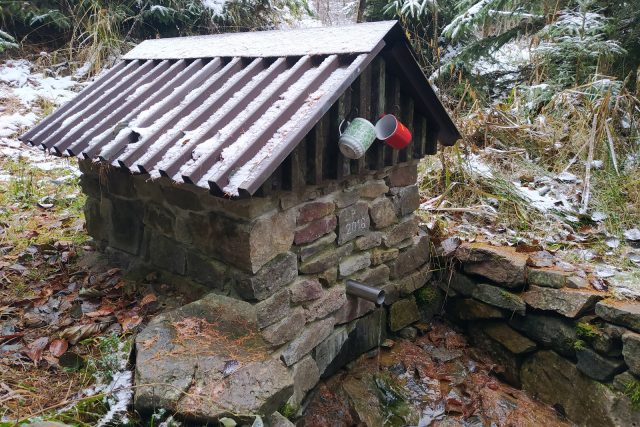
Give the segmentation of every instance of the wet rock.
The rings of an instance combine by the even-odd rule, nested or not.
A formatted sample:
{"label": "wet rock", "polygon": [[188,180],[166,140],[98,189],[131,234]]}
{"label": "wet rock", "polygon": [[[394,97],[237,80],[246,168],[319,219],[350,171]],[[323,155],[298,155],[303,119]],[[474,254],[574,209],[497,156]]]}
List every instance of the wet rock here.
{"label": "wet rock", "polygon": [[334,315],[336,325],[338,325],[346,323],[363,316],[375,309],[375,303],[359,298],[347,295],[346,298],[346,303]]}
{"label": "wet rock", "polygon": [[307,392],[311,390],[318,382],[320,378],[320,373],[317,365],[314,359],[310,356],[307,356],[293,366],[294,386],[294,393],[290,402],[295,406],[297,406],[301,403]]}
{"label": "wet rock", "polygon": [[640,412],[634,411],[626,397],[616,393],[603,385],[587,377],[578,370],[575,365],[551,351],[539,351],[525,361],[521,370],[523,389],[544,401],[560,409],[566,413],[567,417],[579,425],[598,427],[630,426],[640,424]]}
{"label": "wet rock", "polygon": [[438,347],[430,346],[425,346],[424,348],[427,352],[434,360],[443,363],[462,358],[464,354],[461,349],[448,349],[443,346]]}
{"label": "wet rock", "polygon": [[609,322],[630,328],[637,332],[640,332],[640,303],[629,301],[617,301],[610,299],[598,302],[595,309],[596,315]]}
{"label": "wet rock", "polygon": [[293,377],[281,361],[270,356],[269,346],[262,338],[258,329],[256,308],[247,302],[209,293],[203,298],[180,308],[157,316],[136,338],[137,357],[135,375],[136,383],[140,386],[136,389],[135,402],[136,410],[142,413],[149,413],[160,407],[182,415],[212,422],[228,413],[271,413],[287,401],[293,392]]}
{"label": "wet rock", "polygon": [[577,367],[580,371],[589,377],[599,381],[604,382],[611,380],[615,375],[625,370],[625,363],[623,360],[607,358],[587,348],[576,351],[577,361],[578,359]]}
{"label": "wet rock", "polygon": [[622,335],[623,345],[623,351],[622,351],[626,364],[628,365],[631,372],[637,375],[640,375],[640,334],[635,333],[631,332],[628,332]]}
{"label": "wet rock", "polygon": [[470,298],[464,299],[456,299],[451,306],[451,313],[459,319],[464,320],[491,319],[501,319],[505,317],[504,313],[500,310],[492,306]]}
{"label": "wet rock", "polygon": [[572,323],[562,318],[533,313],[530,313],[525,316],[515,316],[509,321],[509,325],[523,334],[546,347],[549,347],[561,354],[568,357],[574,357],[575,353],[574,344],[577,339],[576,330]]}
{"label": "wet rock", "polygon": [[420,320],[420,313],[414,297],[403,299],[393,304],[390,309],[389,320],[389,326],[390,330],[395,332],[419,320]]}
{"label": "wet rock", "polygon": [[367,426],[380,426],[384,425],[385,417],[381,410],[379,401],[374,389],[370,389],[367,384],[354,378],[348,378],[342,386],[349,399],[351,406],[359,419]]}
{"label": "wet rock", "polygon": [[281,358],[287,366],[291,366],[307,354],[311,352],[317,345],[330,335],[334,325],[334,319],[328,318],[308,325],[303,332],[288,345],[281,355]]}
{"label": "wet rock", "polygon": [[382,307],[353,322],[343,327],[337,329],[327,339],[317,346],[314,352],[314,356],[322,377],[325,377],[333,374],[360,355],[376,347],[386,339],[386,312]]}
{"label": "wet rock", "polygon": [[413,327],[405,327],[398,331],[398,335],[402,338],[406,339],[413,340],[417,337],[417,329]]}
{"label": "wet rock", "polygon": [[498,376],[509,384],[519,388],[521,386],[520,375],[521,358],[508,350],[501,344],[494,340],[485,333],[484,328],[479,324],[473,323],[469,325],[469,336],[473,345],[485,351],[491,358],[492,362],[497,364],[494,370]]}
{"label": "wet rock", "polygon": [[347,326],[341,326],[334,329],[329,336],[316,347],[314,351],[314,358],[318,367],[321,376],[324,376],[325,370],[333,361],[340,352],[344,344],[347,340],[349,336],[349,331]]}
{"label": "wet rock", "polygon": [[530,285],[532,285],[550,288],[561,288],[565,286],[570,273],[551,269],[539,269],[527,268],[527,280]]}
{"label": "wet rock", "polygon": [[512,353],[517,354],[522,354],[534,351],[537,347],[535,343],[503,323],[494,322],[490,322],[483,325],[483,331],[490,337],[497,342],[501,344]]}
{"label": "wet rock", "polygon": [[541,310],[554,311],[567,317],[574,318],[583,313],[592,310],[597,302],[603,298],[602,294],[586,291],[563,289],[554,289],[535,286],[530,286],[529,290],[521,295],[527,304],[532,307]]}
{"label": "wet rock", "polygon": [[519,288],[525,284],[525,273],[526,263],[528,256],[525,254],[515,252],[515,249],[511,248],[490,246],[486,244],[478,243],[463,243],[456,251],[456,256],[464,265],[464,272],[471,274],[475,274],[486,278],[501,286],[508,288]]}
{"label": "wet rock", "polygon": [[491,305],[519,314],[524,315],[526,309],[526,305],[522,298],[517,295],[507,291],[499,287],[486,284],[478,284],[471,295],[476,299]]}

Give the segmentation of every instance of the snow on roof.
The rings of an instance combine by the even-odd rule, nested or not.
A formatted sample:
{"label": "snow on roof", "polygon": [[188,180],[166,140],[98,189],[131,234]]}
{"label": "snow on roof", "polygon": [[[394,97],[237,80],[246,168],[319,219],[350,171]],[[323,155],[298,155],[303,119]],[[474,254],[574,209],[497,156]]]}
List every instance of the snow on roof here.
{"label": "snow on roof", "polygon": [[398,21],[383,21],[335,27],[321,27],[300,29],[234,33],[187,37],[146,40],[125,55],[123,59],[178,59],[224,57],[269,57],[344,54],[349,53],[368,53],[375,49],[378,44]]}
{"label": "snow on roof", "polygon": [[425,116],[437,131],[436,137],[445,144],[452,144],[460,135],[415,61],[401,29],[394,21],[339,27],[222,35],[146,41],[91,84],[72,101],[64,105],[20,138],[60,155],[80,155],[154,177],[163,176],[231,195],[254,194],[376,56],[386,49],[389,67],[414,95],[416,110]]}

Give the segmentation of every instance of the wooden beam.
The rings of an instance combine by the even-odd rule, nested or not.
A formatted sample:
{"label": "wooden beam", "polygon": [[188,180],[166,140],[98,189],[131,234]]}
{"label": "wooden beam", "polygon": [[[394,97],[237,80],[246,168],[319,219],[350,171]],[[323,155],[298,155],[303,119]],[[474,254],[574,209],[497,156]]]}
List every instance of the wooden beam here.
{"label": "wooden beam", "polygon": [[[385,110],[385,106],[386,98],[385,94],[386,82],[386,67],[385,62],[382,58],[378,58],[371,63],[372,71],[372,115],[375,121]],[[376,140],[371,148],[368,150],[367,157],[369,165],[369,169],[380,170],[384,168],[384,144],[380,141]]]}
{"label": "wooden beam", "polygon": [[405,92],[401,92],[401,121],[407,127],[414,137],[412,139],[409,145],[404,149],[399,152],[399,162],[406,162],[412,160],[415,140],[414,131],[413,114],[414,116],[414,102],[412,96],[411,96]]}

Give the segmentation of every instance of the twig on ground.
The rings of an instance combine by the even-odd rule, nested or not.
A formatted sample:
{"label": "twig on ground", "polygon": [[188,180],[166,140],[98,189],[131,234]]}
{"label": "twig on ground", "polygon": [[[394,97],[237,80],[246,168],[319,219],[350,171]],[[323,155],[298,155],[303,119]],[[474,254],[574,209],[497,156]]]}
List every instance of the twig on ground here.
{"label": "twig on ground", "polygon": [[591,167],[593,161],[597,127],[598,121],[598,113],[594,112],[590,134],[588,143],[589,147],[585,169],[585,173],[584,186],[582,198],[582,207],[580,211],[583,214],[587,212],[590,196]]}
{"label": "twig on ground", "polygon": [[614,144],[613,138],[610,129],[609,123],[611,119],[610,117],[605,123],[604,127],[606,132],[609,150],[613,165],[615,171],[617,176],[620,176]]}

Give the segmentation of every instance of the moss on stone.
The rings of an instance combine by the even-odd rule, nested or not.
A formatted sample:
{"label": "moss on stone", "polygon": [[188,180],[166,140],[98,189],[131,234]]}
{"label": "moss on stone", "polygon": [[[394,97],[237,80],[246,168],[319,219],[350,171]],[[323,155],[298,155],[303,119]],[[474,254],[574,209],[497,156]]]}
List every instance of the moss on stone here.
{"label": "moss on stone", "polygon": [[439,296],[439,292],[435,287],[425,286],[415,292],[416,301],[419,307],[429,306],[438,300]]}
{"label": "moss on stone", "polygon": [[573,347],[575,351],[579,351],[584,350],[587,348],[586,342],[580,338],[573,343]]}
{"label": "moss on stone", "polygon": [[287,402],[287,403],[283,404],[278,410],[278,412],[286,418],[292,421],[295,419],[295,416],[298,410],[296,406],[291,404]]}
{"label": "moss on stone", "polygon": [[587,339],[589,338],[593,338],[597,336],[597,328],[594,326],[588,323],[584,322],[578,322],[576,326],[576,332],[578,336],[578,337]]}
{"label": "moss on stone", "polygon": [[634,409],[640,409],[640,381],[636,380],[630,380],[625,385],[625,395],[627,395],[631,401]]}

